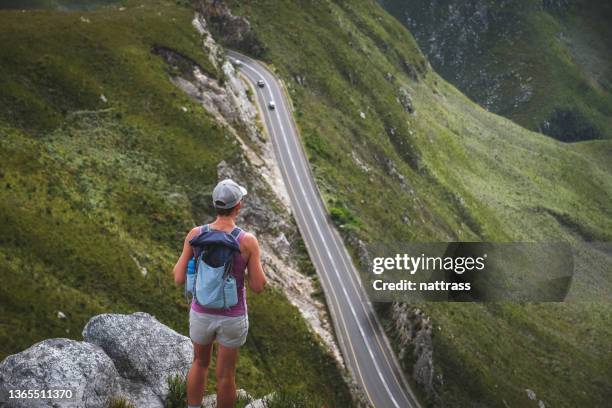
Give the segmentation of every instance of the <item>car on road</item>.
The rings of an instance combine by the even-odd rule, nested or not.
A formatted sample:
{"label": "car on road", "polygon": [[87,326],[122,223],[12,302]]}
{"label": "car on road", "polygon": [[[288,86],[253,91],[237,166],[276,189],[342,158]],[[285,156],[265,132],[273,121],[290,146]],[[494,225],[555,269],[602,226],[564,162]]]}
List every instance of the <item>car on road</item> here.
{"label": "car on road", "polygon": [[265,83],[263,79],[260,79],[257,83],[258,87],[263,88],[265,85]]}
{"label": "car on road", "polygon": [[233,65],[236,67],[241,67],[243,65],[242,61],[241,61],[238,59],[234,59],[233,61]]}
{"label": "car on road", "polygon": [[271,100],[268,105],[268,106],[270,110],[274,110],[275,108],[275,102],[272,100]]}

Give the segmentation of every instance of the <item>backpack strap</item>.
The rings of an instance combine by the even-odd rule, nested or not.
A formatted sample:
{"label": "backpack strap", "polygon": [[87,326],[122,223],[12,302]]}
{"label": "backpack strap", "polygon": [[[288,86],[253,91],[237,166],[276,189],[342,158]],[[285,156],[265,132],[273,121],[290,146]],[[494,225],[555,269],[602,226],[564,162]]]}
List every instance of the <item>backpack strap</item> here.
{"label": "backpack strap", "polygon": [[[233,255],[228,261],[225,266],[226,266],[226,268],[224,272],[223,279],[225,279],[229,276],[233,269],[234,260]],[[237,240],[239,235],[242,231],[239,227],[235,227],[230,233],[231,236]]]}
{"label": "backpack strap", "polygon": [[240,234],[242,231],[239,227],[235,227],[231,232],[230,235],[237,239]]}
{"label": "backpack strap", "polygon": [[[210,231],[210,226],[209,224],[205,224],[200,227],[200,232],[198,235],[198,236],[202,234]],[[196,253],[195,249],[193,250],[194,258],[196,261],[197,262],[200,257],[200,256],[203,252],[202,248],[201,250],[200,248],[198,252],[199,255],[197,256],[195,255]],[[196,238],[197,238],[197,236],[193,238],[192,239],[192,240]],[[196,264],[196,269],[197,267],[197,263]],[[192,248],[194,248],[193,245]]]}

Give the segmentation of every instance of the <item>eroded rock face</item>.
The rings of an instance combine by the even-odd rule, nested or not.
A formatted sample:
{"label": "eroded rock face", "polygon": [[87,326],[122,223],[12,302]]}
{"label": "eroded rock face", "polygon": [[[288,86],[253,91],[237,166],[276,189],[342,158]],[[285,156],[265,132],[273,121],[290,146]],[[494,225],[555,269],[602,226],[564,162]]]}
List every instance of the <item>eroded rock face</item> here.
{"label": "eroded rock face", "polygon": [[415,111],[412,99],[409,92],[406,88],[403,87],[399,89],[398,94],[399,92],[398,100],[399,102],[402,106],[405,112],[413,114]]}
{"label": "eroded rock face", "polygon": [[224,2],[217,0],[197,0],[195,3],[196,9],[208,22],[215,34],[221,37],[223,43],[229,46],[246,51],[256,56],[262,54],[264,50],[263,46],[251,28],[250,22],[245,17],[233,15]]}
{"label": "eroded rock face", "polygon": [[[61,338],[55,338],[42,341],[19,353],[8,357],[0,364],[0,405],[10,407],[64,407],[85,406],[94,408],[99,407],[105,407],[109,393],[115,392],[118,388],[117,379],[119,375],[112,360],[100,347],[90,343]],[[71,390],[73,394],[72,399],[8,399],[9,390],[49,390],[54,389]]]}
{"label": "eroded rock face", "polygon": [[392,314],[394,323],[396,336],[400,349],[399,358],[404,366],[411,365],[411,367],[405,367],[412,370],[412,377],[422,388],[429,399],[435,399],[436,395],[436,386],[440,379],[436,377],[435,371],[433,354],[432,325],[430,318],[417,308],[405,303],[393,303],[392,308]]}

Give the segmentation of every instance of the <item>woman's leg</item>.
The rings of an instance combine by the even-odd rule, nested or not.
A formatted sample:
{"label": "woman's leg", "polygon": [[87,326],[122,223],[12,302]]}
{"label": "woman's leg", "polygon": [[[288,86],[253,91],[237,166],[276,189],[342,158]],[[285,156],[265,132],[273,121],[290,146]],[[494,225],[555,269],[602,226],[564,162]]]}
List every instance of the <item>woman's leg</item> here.
{"label": "woman's leg", "polygon": [[208,369],[210,362],[213,343],[206,345],[201,345],[194,342],[194,359],[187,376],[187,397],[188,405],[195,405],[200,406],[203,398],[206,387],[208,373]]}
{"label": "woman's leg", "polygon": [[217,355],[216,367],[217,389],[217,408],[231,408],[234,406],[236,398],[236,393],[235,374],[239,348],[238,347],[232,348],[226,347],[219,344]]}

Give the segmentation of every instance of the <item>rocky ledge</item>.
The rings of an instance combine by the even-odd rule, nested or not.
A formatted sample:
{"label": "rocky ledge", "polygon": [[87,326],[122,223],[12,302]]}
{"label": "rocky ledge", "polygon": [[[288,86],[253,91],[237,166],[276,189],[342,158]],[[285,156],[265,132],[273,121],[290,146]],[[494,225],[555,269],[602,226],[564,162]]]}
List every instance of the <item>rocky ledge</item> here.
{"label": "rocky ledge", "polygon": [[[83,330],[84,342],[63,338],[55,338],[42,341],[19,353],[10,356],[0,363],[0,406],[20,408],[41,407],[106,407],[113,398],[121,398],[132,403],[136,407],[163,408],[169,392],[168,378],[174,375],[185,376],[191,364],[193,349],[190,339],[164,325],[147,313],[138,312],[129,315],[115,314],[103,314],[92,317]],[[9,399],[9,390],[55,390],[72,390],[72,399]],[[214,407],[215,396],[206,396],[203,402],[205,407]],[[263,406],[261,399],[246,405],[253,407]],[[253,400],[242,389],[239,393],[246,399]]]}

